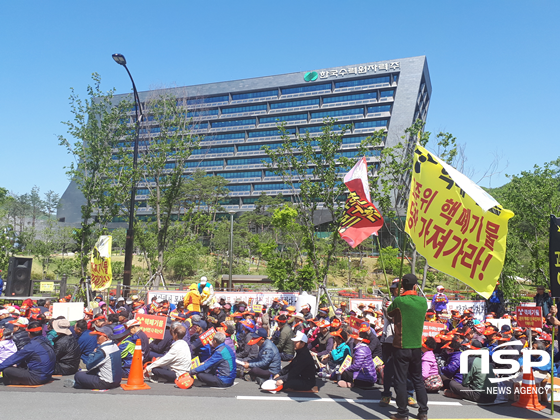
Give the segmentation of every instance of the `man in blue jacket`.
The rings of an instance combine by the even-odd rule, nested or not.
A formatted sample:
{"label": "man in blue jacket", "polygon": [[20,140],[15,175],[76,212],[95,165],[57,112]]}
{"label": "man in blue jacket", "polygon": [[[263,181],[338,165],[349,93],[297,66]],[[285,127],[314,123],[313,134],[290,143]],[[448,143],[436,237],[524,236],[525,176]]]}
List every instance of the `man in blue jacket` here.
{"label": "man in blue jacket", "polygon": [[252,334],[253,338],[248,344],[251,345],[258,345],[259,349],[258,357],[255,359],[245,363],[245,368],[250,369],[249,374],[252,380],[254,381],[256,377],[265,379],[268,379],[279,373],[281,369],[281,357],[278,348],[267,337],[267,331],[263,328],[259,328]]}
{"label": "man in blue jacket", "polygon": [[87,372],[83,371],[76,373],[74,377],[74,381],[70,380],[65,381],[64,386],[80,389],[109,389],[118,387],[121,383],[122,377],[121,352],[113,340],[113,330],[108,326],[102,327],[96,327],[96,331],[91,334],[97,335],[97,341],[99,345],[89,357],[86,364]]}
{"label": "man in blue jacket", "polygon": [[87,329],[87,321],[83,320],[79,320],[74,327],[74,332],[78,342],[81,352],[81,356],[80,369],[85,369],[88,357],[92,354],[97,346],[97,336]]}
{"label": "man in blue jacket", "polygon": [[191,376],[197,375],[198,381],[195,381],[195,386],[202,386],[203,384],[215,387],[228,387],[232,385],[236,376],[236,366],[235,355],[232,349],[228,346],[224,344],[226,337],[223,332],[217,332],[214,336],[212,343],[213,351],[211,356],[199,366],[189,372]]}
{"label": "man in blue jacket", "polygon": [[[14,354],[7,358],[4,362],[0,364],[0,372],[3,372],[4,385],[37,385],[44,384],[50,381],[55,368],[56,358],[54,349],[48,340],[42,336],[42,327],[40,323],[35,321],[28,324],[26,329],[30,338],[30,342]],[[12,367],[21,364],[28,366],[26,367]]]}

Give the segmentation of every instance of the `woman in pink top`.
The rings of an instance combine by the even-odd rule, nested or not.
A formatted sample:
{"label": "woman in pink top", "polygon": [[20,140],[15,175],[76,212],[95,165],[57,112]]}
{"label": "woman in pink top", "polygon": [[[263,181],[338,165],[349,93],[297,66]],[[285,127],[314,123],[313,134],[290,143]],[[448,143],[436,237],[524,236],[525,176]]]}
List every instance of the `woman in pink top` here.
{"label": "woman in pink top", "polygon": [[426,390],[429,392],[437,392],[443,385],[443,383],[439,373],[438,365],[433,351],[436,347],[436,340],[432,337],[425,337],[422,347],[422,374],[425,384]]}

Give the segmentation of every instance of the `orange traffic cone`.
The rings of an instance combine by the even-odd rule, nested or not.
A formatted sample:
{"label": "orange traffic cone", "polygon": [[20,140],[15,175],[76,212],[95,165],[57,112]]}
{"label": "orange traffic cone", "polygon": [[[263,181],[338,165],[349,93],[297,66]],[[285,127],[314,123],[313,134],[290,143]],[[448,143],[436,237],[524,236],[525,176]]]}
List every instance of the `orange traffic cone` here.
{"label": "orange traffic cone", "polygon": [[542,411],[545,407],[539,403],[539,394],[538,394],[532,369],[529,374],[524,373],[523,377],[522,384],[520,391],[520,396],[519,401],[512,404],[514,406],[529,409],[535,411]]}
{"label": "orange traffic cone", "polygon": [[121,387],[125,390],[145,390],[151,388],[144,382],[142,356],[141,341],[139,338],[136,342],[136,344],[130,371],[127,384],[121,384]]}

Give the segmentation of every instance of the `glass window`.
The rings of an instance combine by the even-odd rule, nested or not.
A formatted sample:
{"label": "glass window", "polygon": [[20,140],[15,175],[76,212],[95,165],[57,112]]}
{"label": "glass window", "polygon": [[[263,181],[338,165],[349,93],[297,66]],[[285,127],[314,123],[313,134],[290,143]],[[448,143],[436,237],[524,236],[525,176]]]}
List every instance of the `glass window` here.
{"label": "glass window", "polygon": [[[206,129],[208,128],[208,123],[204,122],[206,123],[195,123],[190,126],[189,125],[189,129],[195,130]],[[176,128],[174,129],[170,129],[170,131],[175,131],[176,129]]]}
{"label": "glass window", "polygon": [[252,198],[247,197],[249,198],[242,198],[243,205],[244,204],[255,204],[259,198],[250,197]]}
{"label": "glass window", "polygon": [[271,159],[269,158],[255,158],[251,159],[228,159],[227,162],[228,165],[252,165],[261,164],[264,162],[271,163]]}
{"label": "glass window", "polygon": [[226,188],[230,191],[251,191],[251,185],[228,185]]}
{"label": "glass window", "polygon": [[374,127],[382,127],[387,126],[388,120],[377,120],[375,121],[371,121],[359,122],[355,123],[355,128],[357,129],[361,128]]}
{"label": "glass window", "polygon": [[211,115],[218,115],[218,109],[211,109],[207,110],[203,110],[194,112],[188,112],[187,118],[188,117],[199,117]]}
{"label": "glass window", "polygon": [[271,90],[256,92],[247,93],[235,94],[232,95],[232,100],[236,100],[249,99],[265,97],[273,96],[277,96],[278,94],[278,89],[273,89],[275,90]]}
{"label": "glass window", "polygon": [[291,189],[291,186],[287,184],[281,183],[268,183],[264,184],[255,184],[254,187],[255,192],[256,191],[271,190],[278,190]]}
{"label": "glass window", "polygon": [[332,110],[320,112],[311,112],[311,119],[320,118],[335,117],[339,116],[356,115],[363,115],[364,111],[363,107],[358,108],[354,108],[341,110]]}
{"label": "glass window", "polygon": [[362,100],[373,99],[377,99],[377,92],[369,92],[365,93],[347,95],[328,97],[323,97],[323,104],[351,101]]}
{"label": "glass window", "polygon": [[[264,131],[259,131],[249,132],[248,134],[249,138],[264,137],[275,136],[279,136],[283,133],[279,130],[266,130]],[[285,133],[291,134],[295,134],[296,130],[295,128],[287,128]],[[261,121],[262,123],[262,118]]]}
{"label": "glass window", "polygon": [[233,153],[234,151],[234,147],[232,146],[230,147],[214,147],[210,148],[194,149],[191,154],[200,155],[210,154],[225,153]]}
{"label": "glass window", "polygon": [[385,90],[387,91],[382,91],[381,90],[380,95],[383,99],[383,97],[393,97],[394,95],[394,90]]}
{"label": "glass window", "polygon": [[[300,134],[302,134],[306,132],[313,133],[320,133],[324,130],[321,129],[325,126],[313,126],[309,127],[305,126],[306,127],[300,127]],[[338,125],[333,125],[332,127],[332,131],[340,131],[342,130],[342,126]]]}
{"label": "glass window", "polygon": [[317,98],[318,99],[314,99],[295,101],[277,103],[273,103],[270,105],[271,109],[279,109],[295,107],[308,106],[315,105],[319,105],[319,99]]}
{"label": "glass window", "polygon": [[230,114],[235,113],[250,112],[254,111],[267,110],[267,106],[268,105],[264,104],[262,105],[246,106],[240,107],[226,108],[222,108],[222,114]]}
{"label": "glass window", "polygon": [[307,113],[302,113],[304,114],[282,115],[274,117],[270,117],[260,118],[259,121],[260,125],[261,124],[286,121],[307,120]]}
{"label": "glass window", "polygon": [[263,177],[261,171],[248,171],[244,172],[236,172],[222,173],[219,175],[227,179],[244,178],[259,178]]}
{"label": "glass window", "polygon": [[175,162],[166,162],[164,166],[166,170],[167,169],[172,169],[176,167],[176,166]]}
{"label": "glass window", "polygon": [[248,145],[238,146],[238,152],[256,151],[261,150],[262,146],[263,145],[256,144],[254,145]]}
{"label": "glass window", "polygon": [[398,76],[399,76],[398,74],[394,74],[393,77],[393,82],[397,82],[398,80]]}
{"label": "glass window", "polygon": [[232,198],[227,199],[223,200],[220,200],[219,204],[224,205],[239,205],[239,198],[234,197]]}
{"label": "glass window", "polygon": [[223,166],[223,160],[206,160],[204,161],[200,161],[186,162],[185,165],[186,168],[209,167],[214,166]]}
{"label": "glass window", "polygon": [[243,132],[241,133],[234,133],[220,134],[216,134],[211,136],[207,136],[202,139],[202,141],[215,141],[219,140],[236,139],[244,139],[245,137],[245,133]]}
{"label": "glass window", "polygon": [[[282,176],[280,175],[276,175],[274,171],[266,170],[265,173],[265,177]],[[307,168],[305,172],[307,173],[305,174],[312,174],[313,172],[313,168]],[[298,175],[298,172],[296,170],[292,170],[294,171],[291,171],[291,175],[296,176],[294,175]]]}
{"label": "glass window", "polygon": [[331,90],[332,86],[329,82],[324,84],[320,84],[308,85],[298,87],[288,88],[283,88],[281,91],[283,95],[302,93],[309,92],[325,90]]}
{"label": "glass window", "polygon": [[335,82],[335,88],[351,87],[358,86],[377,84],[386,83],[390,83],[390,79],[389,75],[384,77],[378,77],[370,78],[355,80],[350,80],[338,82]]}
{"label": "glass window", "polygon": [[136,195],[149,195],[149,189],[145,188],[140,188],[136,190]]}
{"label": "glass window", "polygon": [[391,105],[383,105],[381,106],[375,106],[367,107],[368,114],[369,113],[389,112],[391,112]]}
{"label": "glass window", "polygon": [[211,97],[201,98],[191,99],[187,99],[187,104],[190,105],[194,105],[210,103],[215,103],[220,102],[229,101],[229,95],[223,95],[221,96]]}
{"label": "glass window", "polygon": [[249,119],[236,120],[228,121],[222,121],[212,122],[211,125],[212,128],[228,127],[235,126],[249,125],[253,125],[257,122],[255,118],[254,118]]}

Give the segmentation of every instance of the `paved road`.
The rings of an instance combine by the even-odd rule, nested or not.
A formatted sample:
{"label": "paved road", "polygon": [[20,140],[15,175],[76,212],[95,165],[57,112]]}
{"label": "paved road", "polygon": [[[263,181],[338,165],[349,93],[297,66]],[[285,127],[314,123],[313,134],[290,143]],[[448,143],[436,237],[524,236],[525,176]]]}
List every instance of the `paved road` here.
{"label": "paved road", "polygon": [[[256,418],[277,420],[382,419],[389,418],[396,410],[394,404],[385,408],[379,407],[380,391],[376,389],[370,391],[338,388],[335,384],[321,382],[319,394],[301,393],[279,393],[275,395],[259,390],[256,384],[239,380],[235,386],[224,390],[205,388],[178,389],[171,384],[149,384],[153,389],[146,391],[125,391],[120,388],[105,392],[78,390],[63,387],[61,378],[56,378],[53,383],[37,388],[17,388],[0,386],[1,418],[6,419],[23,417],[61,420],[103,418],[111,419],[160,418],[163,413],[166,419],[177,418],[197,419],[244,420]],[[550,408],[538,412],[522,409],[507,404],[481,407],[466,401],[449,399],[437,394],[430,394],[429,399],[429,419],[490,419],[505,418],[528,419],[550,419]],[[417,409],[411,409],[411,414],[417,414]],[[560,405],[556,405],[555,411],[560,410]],[[560,418],[556,413],[554,418]]]}

